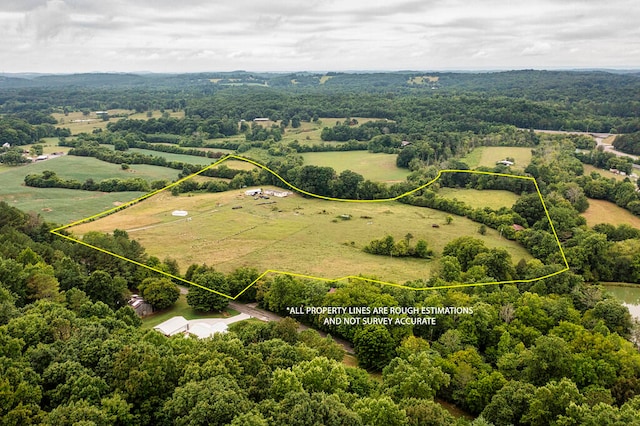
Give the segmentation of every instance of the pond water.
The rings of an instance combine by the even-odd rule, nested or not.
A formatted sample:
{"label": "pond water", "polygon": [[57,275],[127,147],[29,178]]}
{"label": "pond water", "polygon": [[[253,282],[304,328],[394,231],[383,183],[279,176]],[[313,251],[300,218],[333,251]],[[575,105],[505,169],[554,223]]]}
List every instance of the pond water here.
{"label": "pond water", "polygon": [[631,284],[618,285],[614,284],[605,284],[605,288],[615,297],[619,300],[622,301],[625,306],[627,306],[632,316],[640,321],[640,284],[637,285]]}

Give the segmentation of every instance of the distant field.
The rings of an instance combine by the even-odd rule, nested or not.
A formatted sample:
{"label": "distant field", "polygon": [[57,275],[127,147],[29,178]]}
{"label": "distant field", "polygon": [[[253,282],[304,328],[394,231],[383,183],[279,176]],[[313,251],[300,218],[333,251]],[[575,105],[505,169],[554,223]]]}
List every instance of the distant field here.
{"label": "distant field", "polygon": [[302,154],[305,164],[320,166],[329,166],[334,168],[338,173],[348,169],[362,175],[367,179],[374,181],[391,182],[404,181],[410,172],[406,169],[396,167],[396,155],[381,153],[371,153],[367,151],[348,151],[346,152],[331,152],[309,153]]}
{"label": "distant field", "polygon": [[[323,143],[329,143],[339,145],[343,142],[326,142],[321,139],[321,132],[324,127],[333,127],[338,122],[344,122],[345,118],[320,118],[318,122],[301,122],[300,128],[295,128],[287,127],[281,143],[288,143],[296,140],[303,145],[313,145]],[[373,121],[383,120],[383,119],[359,117],[352,117],[358,121],[358,125]]]}
{"label": "distant field", "polygon": [[41,173],[46,170],[54,171],[61,177],[83,181],[92,177],[95,181],[116,177],[120,178],[141,177],[149,181],[163,179],[172,180],[177,177],[178,171],[161,167],[145,165],[133,165],[129,171],[123,171],[119,165],[107,163],[93,158],[86,157],[64,156],[23,166],[0,169],[2,185],[0,185],[0,199],[24,211],[31,211],[41,214],[46,220],[62,224],[81,219],[112,207],[117,203],[122,203],[138,198],[145,194],[141,192],[108,193],[52,188],[33,188],[24,186],[24,177],[28,174]]}
{"label": "distant field", "polygon": [[623,175],[613,173],[608,170],[600,169],[593,166],[589,164],[583,164],[584,170],[584,174],[587,175],[591,174],[592,172],[596,172],[600,174],[602,176],[606,178],[613,178],[620,181],[624,180],[626,176],[621,176]]}
{"label": "distant field", "polygon": [[488,190],[466,189],[442,188],[438,191],[438,195],[445,198],[456,199],[465,203],[474,208],[490,207],[494,209],[498,209],[502,207],[506,207],[511,208],[516,201],[518,200],[519,196],[511,192],[503,190]]}
{"label": "distant field", "polygon": [[[447,213],[393,202],[373,203],[346,203],[304,198],[295,195],[282,199],[258,200],[245,196],[243,191],[235,190],[217,194],[194,194],[176,197],[163,192],[143,202],[107,217],[71,228],[75,235],[80,236],[89,231],[111,232],[116,228],[125,230],[145,247],[149,254],[163,258],[169,256],[176,259],[183,271],[192,263],[206,263],[223,272],[229,272],[240,266],[252,266],[260,270],[275,269],[330,278],[362,273],[385,280],[401,281],[419,278],[428,278],[437,261],[433,260],[387,258],[364,253],[361,249],[371,240],[390,234],[399,240],[410,232],[416,239],[425,239],[439,254],[446,243],[457,237],[468,235],[483,239],[489,247],[505,247],[512,255],[514,262],[531,257],[524,248],[512,241],[500,238],[496,231],[489,229],[485,236],[477,234],[478,224],[462,217],[455,217],[452,225],[444,225]],[[172,210],[188,210],[190,219],[171,216]],[[352,220],[338,219],[339,215],[352,215]],[[433,228],[431,224],[439,224],[440,228]]]}
{"label": "distant field", "polygon": [[589,208],[582,214],[585,218],[589,226],[593,226],[600,223],[609,223],[614,225],[627,224],[640,229],[640,218],[611,202],[603,200],[589,199]]}
{"label": "distant field", "polygon": [[[104,121],[94,113],[95,111],[90,112],[90,114],[85,116],[81,111],[75,111],[65,115],[62,113],[55,113],[51,114],[58,122],[57,126],[70,129],[73,135],[76,135],[80,133],[90,133],[95,129],[105,129],[109,121]],[[109,114],[112,115],[129,113],[129,111],[120,109],[118,110],[108,110]],[[112,117],[110,121],[117,121],[119,118]]]}
{"label": "distant field", "polygon": [[503,160],[507,157],[511,157],[515,159],[515,165],[511,168],[518,169],[524,169],[529,165],[532,156],[530,147],[480,147],[475,149],[461,159],[472,168],[483,166],[490,167],[495,167],[497,161]]}
{"label": "distant field", "polygon": [[[135,113],[131,113],[128,118],[131,119],[145,120],[151,118],[161,118],[163,113],[159,110],[153,110],[152,113],[152,117],[147,117],[147,112]],[[184,111],[177,111],[175,112],[170,109],[165,110],[169,115],[170,117],[179,118],[184,118],[185,115]]]}
{"label": "distant field", "polygon": [[[116,115],[127,115],[128,118],[145,120],[151,118],[159,118],[163,114],[158,110],[152,111],[152,117],[147,117],[147,112],[137,113],[131,110],[118,109],[108,110],[110,117],[109,121],[105,121],[94,113],[96,112],[91,110],[90,114],[85,116],[82,112],[78,111],[69,112],[68,116],[61,113],[55,113],[51,114],[58,122],[57,126],[70,129],[73,135],[81,133],[90,133],[95,129],[105,129],[109,122],[115,122],[125,117],[113,117]],[[184,111],[174,112],[167,110],[170,116],[180,118],[184,117]]]}

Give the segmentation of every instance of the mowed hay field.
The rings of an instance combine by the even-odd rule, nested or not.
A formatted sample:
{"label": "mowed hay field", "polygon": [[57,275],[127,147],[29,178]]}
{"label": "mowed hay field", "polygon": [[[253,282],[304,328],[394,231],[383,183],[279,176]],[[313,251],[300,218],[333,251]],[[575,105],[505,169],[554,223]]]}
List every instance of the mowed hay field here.
{"label": "mowed hay field", "polygon": [[504,190],[487,190],[447,188],[442,188],[437,192],[440,197],[451,199],[456,199],[474,208],[478,208],[489,207],[493,209],[498,209],[502,207],[506,207],[511,208],[516,201],[518,200],[519,196],[511,192]]}
{"label": "mowed hay field", "polygon": [[24,185],[24,177],[28,174],[39,174],[46,170],[54,171],[62,178],[84,181],[91,178],[98,182],[104,179],[113,178],[125,179],[139,176],[149,181],[165,179],[172,180],[178,176],[179,171],[161,167],[146,165],[132,165],[129,170],[122,170],[119,165],[107,163],[93,158],[70,156],[63,156],[22,166],[0,169],[0,199],[26,212],[34,212],[39,214],[47,221],[60,224],[66,224],[102,212],[119,204],[139,198],[144,192],[124,192],[110,193],[54,188],[33,188]]}
{"label": "mowed hay field", "polygon": [[[175,196],[162,192],[142,202],[107,217],[68,229],[78,237],[90,231],[111,232],[115,229],[124,229],[144,246],[149,254],[161,258],[170,257],[176,259],[184,272],[189,265],[205,263],[227,273],[241,266],[255,267],[261,272],[270,269],[292,272],[327,278],[337,278],[360,273],[386,280],[399,282],[421,278],[428,278],[437,264],[436,260],[390,258],[363,253],[362,248],[372,240],[391,235],[398,240],[411,233],[416,241],[423,238],[439,256],[444,246],[455,238],[468,235],[484,240],[488,247],[504,247],[511,253],[514,263],[531,257],[525,249],[516,243],[499,237],[496,231],[489,229],[484,237],[477,233],[479,225],[465,218],[456,216],[452,224],[445,225],[447,213],[408,205],[397,202],[359,203],[328,201],[292,195],[286,198],[272,197],[268,200],[246,196],[241,189],[217,194],[199,194]],[[171,216],[173,210],[188,210],[188,218]],[[342,220],[339,215],[352,215],[350,220]],[[439,228],[433,228],[431,224],[440,224]]]}
{"label": "mowed hay field", "polygon": [[483,166],[488,167],[495,167],[497,161],[503,160],[507,157],[511,157],[515,159],[514,169],[525,169],[529,164],[532,157],[531,148],[527,147],[479,147],[472,150],[471,152],[461,159],[472,168]]}
{"label": "mowed hay field", "polygon": [[338,174],[347,169],[360,174],[366,179],[382,182],[395,182],[404,181],[409,174],[409,170],[397,167],[396,164],[396,155],[381,153],[371,153],[367,151],[349,151],[345,152],[329,152],[307,153],[302,154],[305,165],[328,166],[334,168]]}
{"label": "mowed hay field", "polygon": [[614,203],[604,200],[589,199],[589,208],[581,215],[585,217],[588,226],[593,226],[600,223],[608,223],[617,226],[623,224],[627,224],[636,228],[640,229],[640,218],[634,215],[630,212],[618,206]]}

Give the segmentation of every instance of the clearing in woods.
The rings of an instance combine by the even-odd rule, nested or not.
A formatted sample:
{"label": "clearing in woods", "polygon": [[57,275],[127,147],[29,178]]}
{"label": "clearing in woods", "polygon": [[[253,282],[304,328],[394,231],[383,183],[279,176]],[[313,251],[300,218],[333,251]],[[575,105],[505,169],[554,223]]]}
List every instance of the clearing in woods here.
{"label": "clearing in woods", "polygon": [[528,166],[531,160],[532,156],[531,152],[532,148],[528,147],[479,147],[472,150],[472,151],[460,160],[464,162],[472,169],[483,166],[488,167],[495,167],[497,162],[510,157],[515,159],[515,163],[511,168],[523,170]]}
{"label": "clearing in woods", "polygon": [[[111,232],[115,229],[127,230],[146,247],[151,255],[176,257],[183,267],[187,264],[205,262],[223,271],[229,271],[241,266],[268,268],[258,279],[269,273],[277,273],[329,281],[355,278],[355,275],[340,276],[344,273],[354,274],[365,272],[369,281],[414,290],[428,290],[432,287],[419,288],[388,282],[428,278],[434,262],[422,259],[390,258],[366,254],[360,249],[370,241],[390,234],[399,241],[409,233],[416,239],[425,239],[437,253],[448,242],[459,236],[476,235],[478,224],[462,217],[455,218],[453,225],[444,225],[447,213],[435,210],[398,203],[398,199],[433,184],[444,173],[475,173],[510,177],[535,181],[531,178],[477,171],[443,170],[431,182],[397,197],[381,200],[343,200],[311,194],[291,187],[313,198],[298,196],[262,198],[248,195],[242,189],[218,194],[193,194],[175,197],[164,191],[196,175],[190,176],[132,202],[53,230],[54,234],[128,261],[132,261],[100,248],[84,243],[76,237],[91,231]],[[487,234],[481,237],[489,247],[503,247],[510,252],[514,261],[531,256],[517,243],[502,238],[491,229]],[[448,288],[534,281],[556,275],[569,269],[565,260],[565,269],[533,279],[482,283],[456,283],[436,288]],[[215,163],[212,167],[230,159],[246,161],[277,175],[266,167],[247,159],[231,155]],[[142,264],[134,263],[193,285],[197,284]],[[187,210],[189,217],[173,216],[173,210]],[[71,229],[76,236],[63,235],[60,231]],[[239,297],[209,290],[232,299]],[[559,251],[564,259],[562,248],[556,236]],[[547,211],[547,216],[554,234],[554,230]]]}
{"label": "clearing in woods", "polygon": [[478,208],[489,207],[493,209],[498,209],[502,207],[506,207],[511,208],[519,198],[519,196],[510,191],[502,190],[483,190],[464,188],[453,188],[443,187],[438,190],[438,195],[444,198],[452,199],[456,199],[474,208]]}
{"label": "clearing in woods", "polygon": [[[435,262],[423,259],[391,258],[364,253],[361,249],[372,240],[391,235],[398,241],[410,232],[414,237],[414,242],[422,238],[439,254],[445,244],[458,237],[473,235],[483,240],[488,247],[503,247],[511,253],[514,262],[531,259],[529,253],[517,243],[500,237],[497,231],[490,228],[485,236],[477,234],[478,224],[464,217],[456,217],[451,225],[446,225],[446,212],[394,202],[369,204],[351,203],[305,198],[296,194],[283,198],[272,197],[265,199],[245,195],[244,189],[215,194],[194,194],[175,197],[164,191],[143,202],[107,217],[70,228],[77,237],[90,231],[111,232],[115,229],[125,230],[145,247],[149,254],[161,258],[170,257],[177,260],[183,271],[190,265],[206,263],[227,274],[241,266],[254,267],[261,271],[271,269],[329,278],[361,273],[387,281],[399,282],[408,280],[429,278]],[[188,218],[171,216],[174,210],[186,210],[189,214]]]}
{"label": "clearing in woods", "polygon": [[397,182],[404,181],[409,174],[409,170],[397,167],[396,164],[396,156],[383,153],[371,153],[367,151],[349,151],[345,152],[329,152],[307,153],[302,154],[305,165],[327,166],[335,169],[338,174],[347,169],[360,174],[366,179],[382,182]]}
{"label": "clearing in woods", "polygon": [[627,210],[620,207],[614,203],[605,200],[591,199],[588,200],[589,204],[589,208],[581,215],[586,219],[588,226],[593,226],[600,223],[607,223],[617,226],[623,224],[627,224],[636,228],[640,229],[640,218],[636,216]]}

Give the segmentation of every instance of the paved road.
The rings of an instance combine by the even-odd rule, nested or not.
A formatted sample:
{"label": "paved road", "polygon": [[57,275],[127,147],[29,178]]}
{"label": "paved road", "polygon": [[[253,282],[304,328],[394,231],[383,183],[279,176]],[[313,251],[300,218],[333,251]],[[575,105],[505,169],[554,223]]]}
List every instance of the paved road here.
{"label": "paved road", "polygon": [[[269,311],[257,307],[255,303],[247,304],[240,303],[240,302],[233,301],[229,303],[229,307],[243,313],[250,315],[250,316],[267,322],[270,321],[281,321],[284,317]],[[345,351],[350,354],[354,354],[354,349],[350,342],[337,337],[331,336],[334,341],[342,346]],[[312,328],[300,323],[298,330],[300,331]],[[321,336],[326,337],[327,333],[316,329]]]}
{"label": "paved road", "polygon": [[[246,304],[235,301],[230,301],[229,306],[230,308],[254,318],[267,322],[272,321],[281,321],[284,317],[269,311],[257,307],[257,303]],[[340,338],[332,336],[332,338],[336,343],[340,344],[347,353],[354,354],[354,349],[350,342]],[[180,293],[183,294],[188,294],[188,288],[184,286],[179,285]],[[305,330],[311,328],[300,323],[299,331]],[[317,330],[323,337],[327,337],[327,333]],[[203,320],[197,320],[197,322],[203,322]],[[235,316],[228,319],[236,318]],[[244,316],[242,319],[246,319]]]}
{"label": "paved road", "polygon": [[[578,132],[550,130],[534,129],[534,132],[539,133],[561,134],[565,134],[584,135],[593,137],[596,142],[597,146],[603,146],[604,151],[611,153],[617,156],[624,157],[628,157],[634,160],[638,160],[640,157],[638,156],[622,152],[614,149],[613,145],[604,144],[603,141],[608,137],[614,134],[606,133]],[[640,169],[640,164],[635,164],[635,163],[631,166],[636,169]]]}

